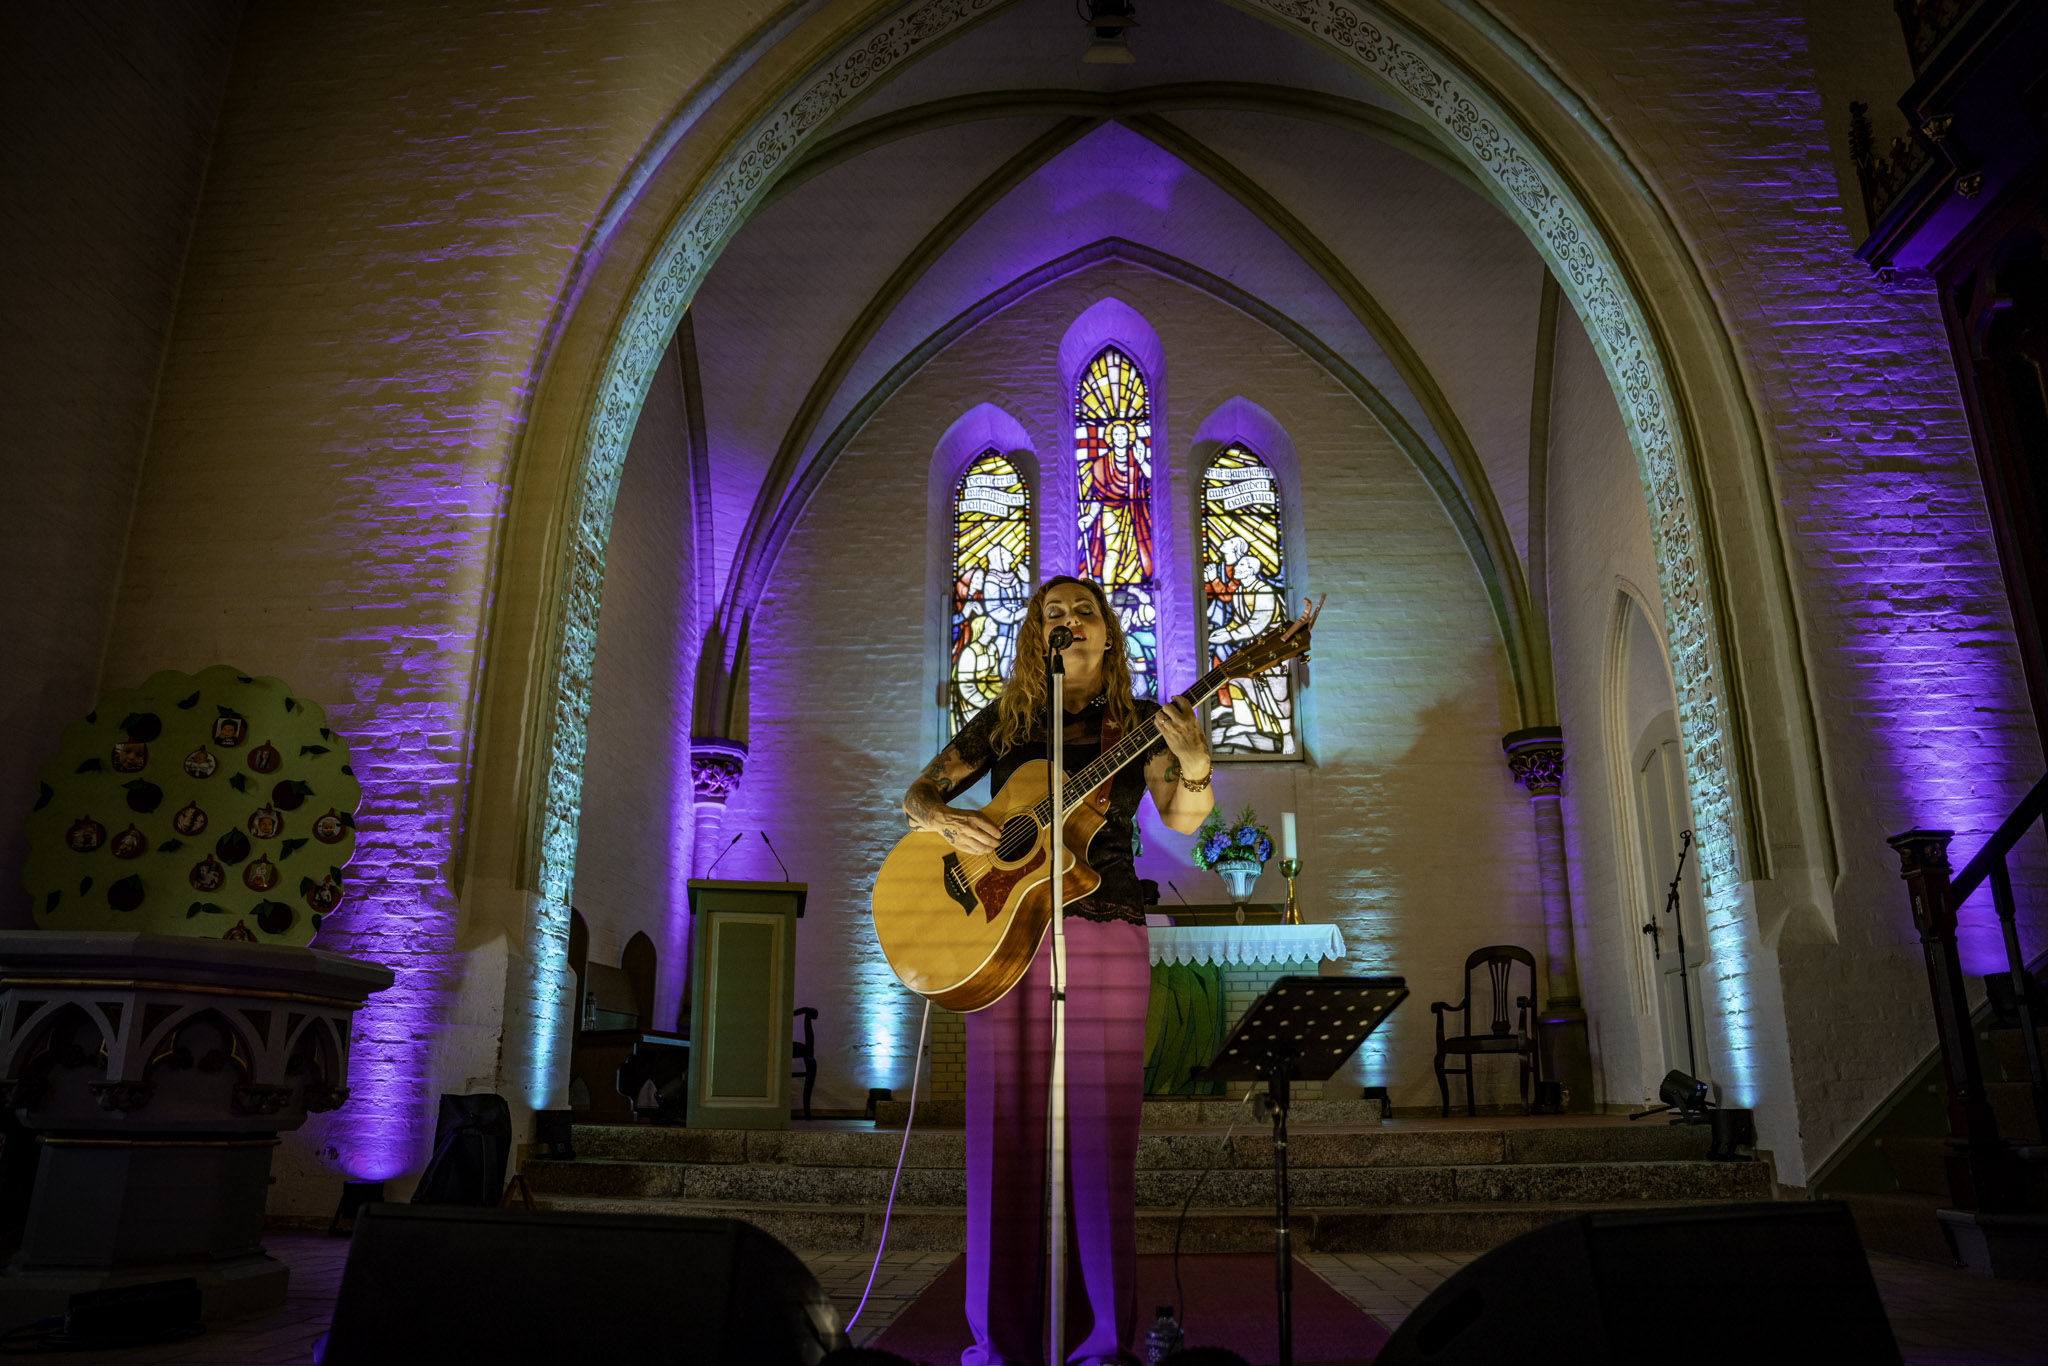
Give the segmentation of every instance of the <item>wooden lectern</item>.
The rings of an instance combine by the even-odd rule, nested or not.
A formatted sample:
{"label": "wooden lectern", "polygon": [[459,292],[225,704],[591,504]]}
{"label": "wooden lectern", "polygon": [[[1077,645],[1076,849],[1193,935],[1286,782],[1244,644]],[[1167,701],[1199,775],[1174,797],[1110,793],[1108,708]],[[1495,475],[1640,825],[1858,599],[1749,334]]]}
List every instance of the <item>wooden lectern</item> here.
{"label": "wooden lectern", "polygon": [[691,1054],[685,1123],[692,1128],[787,1129],[790,1117],[795,919],[803,916],[807,895],[806,883],[692,879],[686,884],[691,926]]}

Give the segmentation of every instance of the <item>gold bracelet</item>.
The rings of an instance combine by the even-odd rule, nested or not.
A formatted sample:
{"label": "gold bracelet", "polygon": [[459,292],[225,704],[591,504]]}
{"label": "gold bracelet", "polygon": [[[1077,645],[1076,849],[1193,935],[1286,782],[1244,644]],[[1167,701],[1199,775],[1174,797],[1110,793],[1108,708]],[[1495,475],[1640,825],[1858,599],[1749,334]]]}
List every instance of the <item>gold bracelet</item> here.
{"label": "gold bracelet", "polygon": [[1191,792],[1202,792],[1209,788],[1213,779],[1213,767],[1212,770],[1200,780],[1192,780],[1186,777],[1184,773],[1179,775],[1179,780],[1182,787]]}

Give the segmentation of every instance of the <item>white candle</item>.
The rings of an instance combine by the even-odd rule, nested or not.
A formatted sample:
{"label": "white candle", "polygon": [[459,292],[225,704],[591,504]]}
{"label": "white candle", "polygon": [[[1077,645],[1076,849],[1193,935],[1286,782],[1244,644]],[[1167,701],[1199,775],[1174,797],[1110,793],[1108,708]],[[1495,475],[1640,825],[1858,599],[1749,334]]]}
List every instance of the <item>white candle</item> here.
{"label": "white candle", "polygon": [[1291,812],[1283,812],[1281,818],[1281,845],[1282,857],[1289,860],[1297,858],[1297,835],[1295,814]]}

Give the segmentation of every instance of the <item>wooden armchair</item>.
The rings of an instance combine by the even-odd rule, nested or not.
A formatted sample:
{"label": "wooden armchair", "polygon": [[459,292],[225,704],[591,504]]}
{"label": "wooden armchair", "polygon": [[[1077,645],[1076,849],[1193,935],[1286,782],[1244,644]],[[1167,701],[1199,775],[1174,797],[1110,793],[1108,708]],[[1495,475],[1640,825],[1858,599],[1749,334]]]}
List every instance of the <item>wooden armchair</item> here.
{"label": "wooden armchair", "polygon": [[792,1060],[795,1065],[790,1076],[803,1078],[802,1119],[811,1119],[811,1100],[817,1074],[817,1065],[813,1024],[820,1012],[815,1008],[805,1007],[793,1011],[793,1017],[802,1020],[803,1041],[792,1045]]}
{"label": "wooden armchair", "polygon": [[[1509,944],[1480,948],[1468,956],[1465,965],[1465,998],[1455,1005],[1435,1001],[1430,1008],[1436,1019],[1435,1069],[1442,1099],[1442,1116],[1449,1117],[1449,1075],[1463,1075],[1466,1083],[1468,1115],[1476,1114],[1472,1072],[1473,1058],[1483,1055],[1515,1055],[1520,1061],[1520,1094],[1526,1107],[1530,1099],[1530,1082],[1540,1069],[1533,1016],[1536,987],[1534,957],[1526,950]],[[1473,1032],[1473,970],[1483,965],[1489,998],[1488,1033]],[[1528,995],[1511,996],[1511,977],[1516,963],[1528,968]],[[1445,1016],[1451,1013],[1463,1013],[1462,1031],[1453,1037],[1446,1034]],[[1463,1058],[1463,1068],[1447,1066],[1447,1058]],[[1509,1012],[1511,998],[1515,1013],[1511,1022]]]}

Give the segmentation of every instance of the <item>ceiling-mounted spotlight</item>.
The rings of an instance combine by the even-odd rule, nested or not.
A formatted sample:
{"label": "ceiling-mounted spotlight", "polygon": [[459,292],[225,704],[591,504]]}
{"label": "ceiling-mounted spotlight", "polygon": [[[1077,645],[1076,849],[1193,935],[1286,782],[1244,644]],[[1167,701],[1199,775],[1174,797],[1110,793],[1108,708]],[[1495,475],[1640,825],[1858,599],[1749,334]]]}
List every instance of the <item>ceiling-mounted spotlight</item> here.
{"label": "ceiling-mounted spotlight", "polygon": [[1131,64],[1136,60],[1129,46],[1128,32],[1137,26],[1134,0],[1077,0],[1077,9],[1090,28],[1091,40],[1082,57],[1083,63],[1102,64]]}

